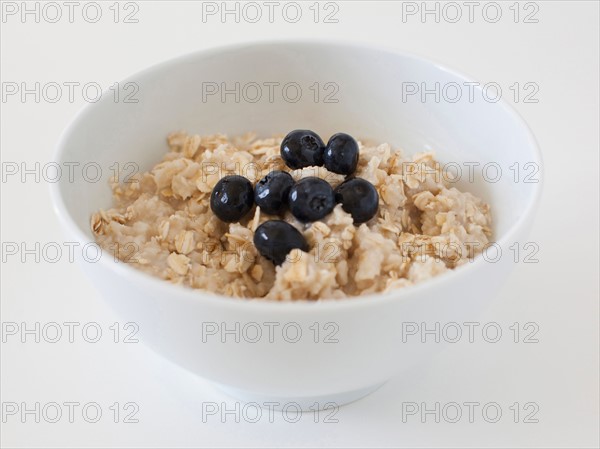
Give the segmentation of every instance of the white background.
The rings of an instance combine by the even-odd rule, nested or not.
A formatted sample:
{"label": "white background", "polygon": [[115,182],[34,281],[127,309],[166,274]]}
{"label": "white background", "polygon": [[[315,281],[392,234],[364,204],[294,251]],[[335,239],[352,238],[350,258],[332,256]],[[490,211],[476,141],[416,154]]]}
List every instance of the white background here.
{"label": "white background", "polygon": [[[505,333],[499,343],[454,343],[429,363],[391,381],[369,397],[338,409],[335,423],[324,423],[326,414],[305,416],[294,424],[276,414],[272,423],[266,415],[256,423],[236,422],[235,415],[202,417],[202,403],[213,402],[233,408],[236,402],[206,382],[158,357],[142,344],[114,343],[110,324],[120,322],[76,266],[64,257],[54,264],[11,256],[2,265],[2,322],[23,323],[98,322],[104,333],[98,344],[86,343],[78,332],[74,342],[35,343],[30,335],[25,344],[16,336],[7,336],[2,345],[1,400],[32,406],[37,402],[98,402],[104,416],[95,424],[84,421],[79,407],[71,424],[65,416],[56,424],[2,415],[2,447],[273,447],[289,446],[354,447],[598,447],[598,238],[599,8],[597,2],[536,2],[538,23],[514,23],[511,2],[501,2],[502,18],[496,24],[486,21],[479,6],[470,24],[466,5],[459,23],[436,22],[430,14],[424,24],[418,14],[402,21],[402,2],[339,2],[338,23],[314,23],[308,3],[303,5],[303,18],[294,25],[276,13],[274,22],[236,23],[231,16],[225,24],[215,15],[203,23],[200,2],[138,2],[137,23],[114,23],[110,3],[102,3],[102,20],[88,24],[76,8],[73,24],[68,22],[66,5],[59,23],[35,22],[35,17],[3,16],[1,39],[2,83],[97,82],[104,88],[152,64],[199,49],[243,41],[282,38],[329,38],[376,43],[430,57],[483,82],[496,81],[536,135],[545,161],[545,188],[530,240],[539,245],[538,263],[518,264],[481,322],[498,322]],[[79,91],[71,103],[66,97],[55,103],[11,96],[2,100],[1,148],[3,162],[49,163],[59,134],[85,102]],[[64,241],[49,200],[48,184],[14,176],[2,181],[2,242],[46,243]],[[402,403],[444,404],[451,402],[498,402],[504,414],[498,423],[486,423],[479,408],[471,424],[466,415],[456,424],[412,415],[403,420]],[[536,322],[538,343],[514,343],[510,324]],[[515,102],[509,87],[516,82],[538,84],[537,103]],[[114,423],[110,404],[138,403],[137,423]],[[511,404],[537,403],[536,423],[513,422]]]}

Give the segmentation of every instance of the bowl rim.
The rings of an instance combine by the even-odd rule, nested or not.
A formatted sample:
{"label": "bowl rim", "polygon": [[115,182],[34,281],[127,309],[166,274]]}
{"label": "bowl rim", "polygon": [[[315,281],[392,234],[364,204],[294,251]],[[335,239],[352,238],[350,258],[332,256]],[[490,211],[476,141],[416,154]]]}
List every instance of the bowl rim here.
{"label": "bowl rim", "polygon": [[[359,308],[379,305],[393,301],[404,301],[451,279],[457,280],[468,276],[484,263],[488,263],[481,257],[477,257],[471,262],[456,269],[443,273],[423,282],[382,293],[377,293],[338,299],[327,298],[318,300],[275,300],[260,298],[240,298],[228,296],[201,289],[196,289],[171,283],[123,263],[115,262],[112,256],[103,250],[100,258],[97,262],[118,276],[131,278],[136,284],[143,283],[161,295],[170,295],[172,300],[178,299],[209,304],[213,306],[230,307],[243,307],[279,310],[291,308],[296,312],[319,310],[333,308]],[[318,38],[296,39],[280,38],[282,39],[262,39],[212,47],[187,53],[154,64],[135,73],[124,79],[122,83],[137,79],[165,67],[221,53],[242,51],[247,48],[277,46],[316,46],[321,47],[325,46],[385,53],[391,56],[401,57],[430,65],[434,68],[466,81],[474,81],[475,79],[434,59],[385,45],[329,38]],[[495,242],[502,247],[532,218],[539,204],[544,182],[543,158],[537,141],[530,127],[517,110],[501,97],[498,102],[494,103],[523,126],[533,156],[539,168],[539,181],[533,185],[533,193],[525,207],[522,215]],[[70,214],[61,194],[60,182],[50,183],[50,195],[55,213],[68,234],[76,237],[79,242],[90,243],[90,239],[80,228]],[[55,146],[53,161],[58,163],[62,160],[67,142],[71,134],[87,116],[96,103],[88,103],[79,110],[63,130]]]}

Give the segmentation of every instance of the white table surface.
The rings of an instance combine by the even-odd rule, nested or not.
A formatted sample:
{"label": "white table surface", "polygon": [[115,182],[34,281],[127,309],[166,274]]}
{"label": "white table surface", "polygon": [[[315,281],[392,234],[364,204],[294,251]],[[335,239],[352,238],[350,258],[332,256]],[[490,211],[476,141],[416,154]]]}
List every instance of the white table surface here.
{"label": "white table surface", "polygon": [[[113,23],[111,2],[101,2],[102,19],[90,24],[80,14],[86,2],[77,3],[72,24],[68,20],[68,6],[58,2],[64,16],[58,23],[47,23],[56,13],[48,8],[37,24],[32,16],[9,15],[12,6],[22,7],[20,2],[4,2],[1,36],[1,79],[5,90],[9,83],[33,83],[96,82],[104,88],[149,65],[199,49],[243,41],[276,38],[329,38],[382,44],[429,57],[459,70],[482,82],[497,82],[536,135],[545,159],[546,184],[530,239],[539,245],[538,263],[519,263],[480,322],[498,322],[504,333],[498,344],[462,342],[451,346],[427,364],[393,380],[367,398],[339,409],[333,422],[325,422],[326,415],[305,415],[295,424],[276,413],[272,421],[266,415],[254,424],[231,415],[202,416],[201,403],[214,402],[219,407],[234,408],[236,401],[214,389],[211,384],[163,360],[141,344],[113,343],[110,325],[118,320],[77,266],[63,256],[56,264],[3,254],[1,297],[3,331],[1,380],[3,409],[1,439],[2,447],[577,447],[598,447],[598,300],[599,8],[597,2],[537,2],[532,6],[519,5],[519,23],[514,23],[511,2],[499,2],[503,18],[492,24],[481,13],[485,1],[475,8],[472,24],[468,19],[468,6],[458,1],[463,17],[457,24],[412,14],[402,21],[402,8],[422,7],[421,2],[338,2],[337,23],[313,23],[308,3],[302,3],[303,18],[296,24],[286,22],[275,10],[274,23],[222,22],[213,15],[203,24],[201,2],[138,2],[137,23]],[[51,161],[58,135],[86,102],[77,90],[72,103],[65,97],[55,103],[11,96],[2,99],[1,146],[2,162],[26,163],[28,168]],[[1,207],[2,242],[24,242],[27,246],[64,241],[50,204],[48,184],[14,176],[2,180]],[[98,343],[87,343],[77,331],[73,344],[64,337],[57,343],[26,341],[10,334],[10,322],[30,327],[55,322],[97,323],[104,333]],[[479,402],[472,423],[465,414],[458,423],[402,414],[411,401],[429,408],[439,404]],[[536,344],[514,343],[509,325],[533,322],[539,327]],[[531,82],[538,86],[537,103],[515,102],[509,86]],[[80,402],[71,423],[66,415],[53,424],[54,412],[48,403]],[[100,421],[91,424],[82,417],[82,405],[96,401],[103,412]],[[33,408],[38,401],[46,413],[37,424],[34,415],[10,415],[11,406]],[[502,418],[495,423],[485,421],[480,406],[494,402],[502,409]],[[137,403],[136,423],[125,423],[123,408],[129,402]],[[523,423],[525,403],[535,403],[537,423]],[[535,10],[536,23],[522,23],[526,12]],[[516,424],[511,406],[517,401],[521,412]],[[116,424],[111,406],[116,402],[121,411]],[[454,11],[445,9],[447,19],[454,17]]]}

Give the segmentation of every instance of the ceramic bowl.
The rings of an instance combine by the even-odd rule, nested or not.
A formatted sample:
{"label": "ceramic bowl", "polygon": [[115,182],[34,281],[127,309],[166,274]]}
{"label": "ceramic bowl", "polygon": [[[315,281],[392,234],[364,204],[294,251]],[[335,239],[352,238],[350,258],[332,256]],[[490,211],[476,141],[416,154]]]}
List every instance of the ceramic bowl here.
{"label": "ceramic bowl", "polygon": [[[342,300],[282,302],[236,299],[169,284],[114,259],[111,254],[80,256],[81,264],[91,281],[123,319],[138,323],[141,340],[163,356],[213,382],[245,401],[285,404],[293,402],[305,408],[347,403],[367,394],[398,373],[432,357],[449,341],[441,336],[439,344],[430,335],[423,344],[421,322],[429,326],[476,321],[515,264],[509,246],[525,239],[541,190],[541,158],[534,137],[520,116],[502,99],[476,85],[470,96],[468,78],[429,60],[396,51],[359,44],[319,41],[300,42],[280,41],[237,45],[203,51],[180,57],[142,71],[119,84],[119,96],[110,90],[97,102],[87,105],[65,130],[58,144],[56,163],[79,163],[74,180],[64,177],[52,187],[53,203],[67,235],[84,245],[94,241],[90,226],[90,214],[112,204],[108,180],[115,168],[132,162],[143,172],[158,162],[166,150],[165,136],[176,129],[202,134],[221,132],[231,136],[253,130],[263,137],[299,128],[313,129],[326,139],[339,130],[360,138],[402,147],[407,154],[433,150],[440,161],[462,169],[460,186],[485,199],[492,207],[495,245],[503,251],[499,258],[493,251],[451,272],[402,290]],[[520,179],[515,178],[515,163],[520,167]],[[469,166],[473,167],[473,179],[469,179]]]}

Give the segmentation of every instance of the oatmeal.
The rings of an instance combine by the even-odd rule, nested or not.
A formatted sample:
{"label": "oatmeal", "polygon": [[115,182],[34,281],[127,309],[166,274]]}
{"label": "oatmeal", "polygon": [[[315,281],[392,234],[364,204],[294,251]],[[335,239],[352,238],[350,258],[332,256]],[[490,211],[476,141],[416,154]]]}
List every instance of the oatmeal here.
{"label": "oatmeal", "polygon": [[[488,205],[475,196],[455,188],[429,152],[407,157],[387,144],[372,145],[359,142],[357,159],[328,160],[325,152],[325,162],[302,161],[293,169],[295,162],[284,161],[280,149],[283,136],[259,139],[252,133],[231,139],[224,135],[197,136],[179,132],[168,136],[168,153],[152,170],[134,176],[128,183],[112,184],[115,207],[92,214],[91,224],[94,235],[101,246],[134,267],[173,283],[236,297],[282,300],[340,298],[387,291],[417,283],[460,266],[483,251],[491,236],[491,218]],[[217,216],[211,208],[211,196],[218,182],[230,174],[242,189],[258,190],[258,182],[275,171],[288,172],[279,175],[278,184],[299,186],[310,181],[320,189],[328,189],[320,179],[329,184],[339,198],[349,165],[353,165],[353,177],[373,189],[358,185],[376,204],[354,210],[350,203],[328,203],[318,219],[301,220],[277,201],[263,206],[268,213],[248,199],[239,214]],[[264,224],[274,220],[285,222],[269,227],[292,230],[298,243],[287,248],[285,258],[268,260],[255,246],[255,231],[268,228]],[[239,180],[240,176],[250,181],[250,187]]]}

